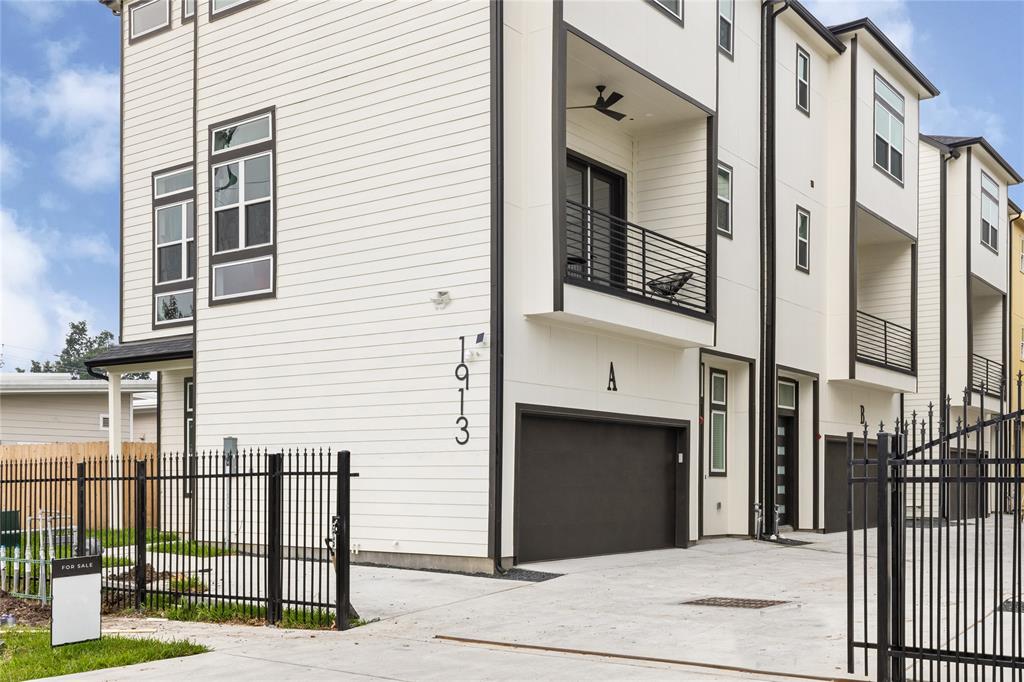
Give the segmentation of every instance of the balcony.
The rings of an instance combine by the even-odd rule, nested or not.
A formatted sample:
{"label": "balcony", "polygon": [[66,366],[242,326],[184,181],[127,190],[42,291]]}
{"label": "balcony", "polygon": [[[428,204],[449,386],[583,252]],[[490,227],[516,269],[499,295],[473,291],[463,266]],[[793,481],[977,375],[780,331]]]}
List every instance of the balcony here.
{"label": "balcony", "polygon": [[914,373],[913,333],[911,329],[860,310],[857,310],[856,334],[857,361],[883,368],[910,374]]}
{"label": "balcony", "polygon": [[1003,363],[995,361],[977,354],[971,354],[971,387],[974,392],[998,399],[1003,398],[1003,389],[1005,376]]}
{"label": "balcony", "polygon": [[566,257],[565,282],[659,306],[703,315],[707,313],[707,253],[703,250],[665,235],[567,199],[565,215],[565,247]]}

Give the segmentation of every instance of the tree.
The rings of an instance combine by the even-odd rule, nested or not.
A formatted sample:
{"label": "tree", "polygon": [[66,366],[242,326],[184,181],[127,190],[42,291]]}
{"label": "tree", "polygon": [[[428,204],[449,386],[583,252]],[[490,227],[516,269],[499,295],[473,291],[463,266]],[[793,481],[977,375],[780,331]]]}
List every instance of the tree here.
{"label": "tree", "polygon": [[[55,360],[38,361],[32,360],[28,371],[34,373],[68,373],[74,379],[86,379],[90,377],[85,368],[85,361],[93,357],[113,345],[114,335],[105,329],[94,336],[89,336],[87,321],[83,321],[71,322],[65,341],[65,346]],[[124,377],[131,379],[148,379],[148,373],[132,373]],[[17,368],[17,372],[25,372],[23,368]]]}

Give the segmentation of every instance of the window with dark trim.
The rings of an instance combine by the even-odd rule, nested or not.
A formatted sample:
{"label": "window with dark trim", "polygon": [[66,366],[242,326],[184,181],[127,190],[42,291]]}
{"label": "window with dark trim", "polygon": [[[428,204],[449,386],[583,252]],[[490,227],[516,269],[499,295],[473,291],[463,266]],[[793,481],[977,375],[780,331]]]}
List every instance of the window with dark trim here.
{"label": "window with dark trim", "polygon": [[649,0],[649,2],[665,12],[682,24],[683,18],[683,0]]}
{"label": "window with dark trim", "polygon": [[710,375],[709,423],[710,423],[709,433],[710,473],[716,475],[725,475],[727,470],[727,434],[728,376],[724,370],[712,369]]}
{"label": "window with dark trim", "polygon": [[227,302],[233,300],[273,296],[275,291],[276,227],[274,109],[269,109],[210,127],[211,229],[210,303]]}
{"label": "window with dark trim", "polygon": [[1024,273],[1024,237],[1020,241],[1019,266],[1020,273]]}
{"label": "window with dark trim", "polygon": [[168,27],[170,23],[170,0],[141,0],[128,6],[129,28],[129,39],[133,41],[154,33]]}
{"label": "window with dark trim", "polygon": [[734,32],[734,0],[719,0],[718,5],[719,12],[718,21],[718,44],[720,49],[731,56],[733,54]]}
{"label": "window with dark trim", "polygon": [[905,99],[883,78],[875,72],[874,79],[874,166],[902,184],[903,180],[904,152],[904,125]]}
{"label": "window with dark trim", "polygon": [[264,1],[262,0],[209,0],[210,6],[210,15],[212,19],[230,12],[228,10],[236,10],[248,5]]}
{"label": "window with dark trim", "polygon": [[182,0],[182,21],[184,22],[193,19],[195,14],[195,6],[196,0]]}
{"label": "window with dark trim", "polygon": [[193,166],[189,164],[152,174],[154,240],[153,244],[153,324],[154,328],[190,324],[193,318],[196,259],[195,242],[195,195]]}
{"label": "window with dark trim", "polygon": [[797,399],[796,383],[792,381],[780,379],[777,383],[777,407],[783,409],[796,410]]}
{"label": "window with dark trim", "polygon": [[732,237],[733,216],[732,212],[733,180],[733,169],[724,163],[719,163],[717,171],[717,227],[720,233]]}
{"label": "window with dark trim", "polygon": [[809,250],[810,228],[810,213],[805,209],[798,206],[796,212],[796,268],[802,271],[809,273]]}
{"label": "window with dark trim", "polygon": [[796,51],[796,105],[798,109],[808,114],[810,113],[809,99],[810,97],[810,54],[797,44]]}
{"label": "window with dark trim", "polygon": [[984,172],[981,172],[981,243],[997,253],[999,249],[998,243],[999,221],[999,197],[1000,189],[998,184]]}
{"label": "window with dark trim", "polygon": [[195,444],[195,428],[194,381],[192,376],[184,379],[183,390],[183,406],[184,422],[183,426],[184,444],[188,473],[185,478],[186,482],[184,496],[190,496],[193,491],[197,466]]}

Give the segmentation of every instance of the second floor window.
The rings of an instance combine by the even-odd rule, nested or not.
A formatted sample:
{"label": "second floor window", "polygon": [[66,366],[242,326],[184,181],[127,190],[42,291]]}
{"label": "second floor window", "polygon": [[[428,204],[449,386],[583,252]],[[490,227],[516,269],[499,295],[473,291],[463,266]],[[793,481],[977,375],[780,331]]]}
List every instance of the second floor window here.
{"label": "second floor window", "polygon": [[275,263],[275,210],[274,185],[275,163],[274,154],[274,110],[268,110],[227,123],[211,126],[210,135],[211,152],[210,157],[213,191],[211,224],[212,230],[211,285],[213,302],[244,297],[273,295]]}
{"label": "second floor window", "polygon": [[154,306],[153,325],[157,327],[189,322],[193,317],[195,272],[196,268],[194,171],[191,164],[153,174],[154,274],[153,301]]}
{"label": "second floor window", "polygon": [[719,0],[719,22],[718,43],[720,48],[725,52],[731,55],[733,52],[733,33],[734,11],[734,0]]}
{"label": "second floor window", "polygon": [[809,273],[809,243],[810,215],[808,211],[800,207],[797,207],[796,222],[796,268]]}
{"label": "second floor window", "polygon": [[683,16],[682,0],[650,0],[657,5],[663,8],[670,14],[681,21]]}
{"label": "second floor window", "polygon": [[129,36],[131,40],[138,39],[167,27],[170,23],[170,0],[142,0],[129,6],[128,10],[129,18]]}
{"label": "second floor window", "polygon": [[719,232],[732,236],[732,169],[724,164],[719,164],[717,175],[717,225]]}
{"label": "second floor window", "polygon": [[809,53],[797,45],[796,62],[796,103],[798,108],[806,113],[809,113],[810,63],[810,58]]}
{"label": "second floor window", "polygon": [[1021,239],[1020,243],[1019,266],[1020,273],[1024,273],[1024,239]]}
{"label": "second floor window", "polygon": [[875,73],[874,84],[874,162],[875,166],[899,182],[903,182],[904,120],[904,98],[879,75]]}
{"label": "second floor window", "polygon": [[981,178],[981,242],[998,253],[999,205],[999,187],[997,183],[982,171]]}

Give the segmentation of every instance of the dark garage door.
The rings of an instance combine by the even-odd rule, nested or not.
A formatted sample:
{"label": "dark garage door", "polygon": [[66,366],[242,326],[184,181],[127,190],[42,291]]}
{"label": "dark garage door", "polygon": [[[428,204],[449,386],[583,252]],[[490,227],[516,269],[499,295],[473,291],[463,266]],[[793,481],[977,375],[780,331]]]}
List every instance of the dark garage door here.
{"label": "dark garage door", "polygon": [[681,529],[680,545],[685,545],[685,494],[677,496],[677,490],[686,491],[685,466],[677,464],[677,452],[685,445],[684,430],[672,427],[555,417],[524,415],[521,425],[516,485],[517,495],[516,556],[522,562],[644,550],[677,546],[676,527]]}

